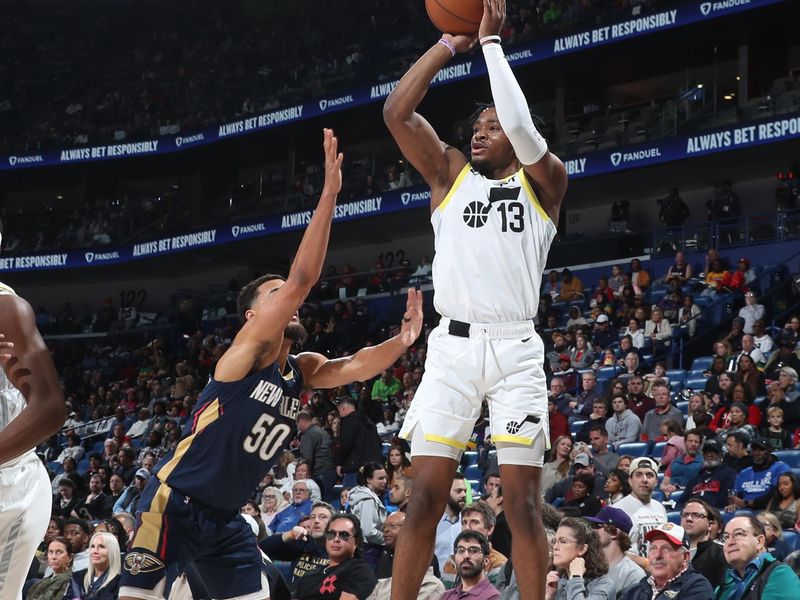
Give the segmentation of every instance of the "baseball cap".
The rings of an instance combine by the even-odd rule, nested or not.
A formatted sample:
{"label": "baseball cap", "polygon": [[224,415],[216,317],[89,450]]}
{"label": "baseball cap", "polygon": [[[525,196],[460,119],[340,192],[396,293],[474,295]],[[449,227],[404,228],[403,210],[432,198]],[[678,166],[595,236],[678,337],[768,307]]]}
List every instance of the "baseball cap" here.
{"label": "baseball cap", "polygon": [[624,532],[629,533],[633,526],[631,518],[623,510],[609,506],[605,506],[593,517],[586,517],[587,521],[611,525]]}
{"label": "baseball cap", "polygon": [[708,439],[704,444],[702,448],[702,452],[712,451],[722,455],[722,449],[720,443],[715,439]]}
{"label": "baseball cap", "polygon": [[657,462],[653,459],[649,457],[638,457],[633,460],[630,465],[629,472],[631,475],[638,469],[649,469],[653,471],[657,476],[658,472],[658,467]]}
{"label": "baseball cap", "polygon": [[600,314],[596,319],[596,323],[605,323],[609,322],[609,317],[605,314]]}
{"label": "baseball cap", "polygon": [[780,373],[783,373],[793,379],[796,380],[798,379],[798,375],[797,371],[793,368],[788,366],[785,366],[780,369]]}
{"label": "baseball cap", "polygon": [[665,539],[676,546],[682,546],[687,549],[690,547],[689,540],[683,527],[673,523],[665,523],[656,528],[645,533],[644,539],[649,542],[655,539]]}
{"label": "baseball cap", "polygon": [[576,455],[576,456],[573,462],[575,465],[590,466],[590,457],[585,453],[580,453]]}
{"label": "baseball cap", "polygon": [[765,438],[760,436],[756,436],[750,443],[751,448],[756,447],[763,449],[769,449],[770,445]]}
{"label": "baseball cap", "polygon": [[150,477],[151,476],[149,471],[148,470],[144,468],[140,468],[135,472],[135,476],[143,479],[147,481]]}
{"label": "baseball cap", "polygon": [[558,358],[559,361],[564,361],[571,362],[569,355],[565,354],[560,354]]}

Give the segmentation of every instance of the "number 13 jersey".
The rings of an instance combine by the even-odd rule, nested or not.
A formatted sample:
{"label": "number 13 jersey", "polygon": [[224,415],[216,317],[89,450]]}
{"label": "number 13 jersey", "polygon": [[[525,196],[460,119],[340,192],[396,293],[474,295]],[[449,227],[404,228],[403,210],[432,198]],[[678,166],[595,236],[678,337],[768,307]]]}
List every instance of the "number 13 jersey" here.
{"label": "number 13 jersey", "polygon": [[522,169],[503,180],[491,180],[481,175],[468,163],[459,174],[447,195],[431,216],[435,237],[435,255],[433,263],[434,305],[438,313],[449,318],[470,323],[503,323],[528,320],[535,316],[538,308],[540,287],[549,249],[558,230],[542,207]]}
{"label": "number 13 jersey", "polygon": [[286,373],[281,374],[277,362],[236,382],[221,382],[211,379],[200,395],[195,408],[186,423],[177,447],[161,460],[156,474],[161,481],[181,493],[208,506],[219,509],[239,509],[273,465],[294,434],[296,413],[300,410],[300,394],[303,389],[302,374],[293,357],[289,355]]}

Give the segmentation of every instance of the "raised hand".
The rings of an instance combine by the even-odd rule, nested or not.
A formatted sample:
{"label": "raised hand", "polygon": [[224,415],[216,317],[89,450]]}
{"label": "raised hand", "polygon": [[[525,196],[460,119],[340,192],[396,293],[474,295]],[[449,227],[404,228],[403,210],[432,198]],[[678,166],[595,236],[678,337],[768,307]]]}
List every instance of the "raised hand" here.
{"label": "raised hand", "polygon": [[406,310],[402,320],[400,334],[402,343],[407,346],[412,345],[419,336],[423,325],[422,292],[413,288],[409,288],[407,302]]}
{"label": "raised hand", "polygon": [[499,35],[502,29],[506,15],[506,4],[505,0],[483,0],[484,8],[483,16],[480,24],[478,36],[479,39],[493,35]]}
{"label": "raised hand", "polygon": [[443,34],[443,39],[448,40],[454,47],[457,53],[466,53],[474,47],[478,39],[476,34],[460,34],[456,35],[450,34]]}
{"label": "raised hand", "polygon": [[342,175],[341,168],[343,160],[343,154],[338,152],[338,141],[332,129],[326,128],[323,129],[324,139],[323,143],[325,155],[325,177],[323,193],[328,193],[337,194],[341,191],[342,183]]}

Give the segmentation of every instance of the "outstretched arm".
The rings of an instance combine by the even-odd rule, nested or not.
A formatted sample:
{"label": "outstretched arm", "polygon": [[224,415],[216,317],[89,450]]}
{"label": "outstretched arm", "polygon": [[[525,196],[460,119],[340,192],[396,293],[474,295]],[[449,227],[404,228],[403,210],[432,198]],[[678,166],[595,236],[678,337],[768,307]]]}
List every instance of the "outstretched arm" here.
{"label": "outstretched arm", "polygon": [[304,234],[285,283],[266,294],[259,294],[257,301],[258,307],[246,321],[234,340],[232,345],[219,362],[215,371],[215,378],[220,381],[237,381],[248,374],[257,360],[263,359],[268,361],[277,357],[280,350],[284,329],[320,276],[328,245],[330,229],[337,197],[342,182],[341,167],[343,156],[338,151],[338,142],[331,129],[324,129],[325,179],[322,193],[316,209]]}
{"label": "outstretched arm", "polygon": [[350,356],[331,360],[320,354],[314,353],[303,353],[297,356],[299,366],[303,374],[305,387],[328,389],[358,381],[370,379],[392,365],[419,336],[423,323],[422,300],[422,292],[409,287],[406,311],[404,315],[400,333],[392,338],[378,345],[364,348]]}
{"label": "outstretched arm", "polygon": [[554,222],[558,221],[561,203],[567,187],[567,174],[563,163],[554,155],[548,151],[547,144],[535,127],[524,95],[503,53],[499,35],[505,19],[505,0],[484,0],[484,12],[479,31],[479,36],[489,75],[492,94],[498,119],[527,175],[536,191],[543,208]]}
{"label": "outstretched arm", "polygon": [[429,122],[415,111],[426,94],[434,76],[454,56],[453,52],[467,52],[475,43],[475,36],[454,36],[446,34],[421,57],[409,70],[387,98],[383,110],[384,121],[403,154],[416,169],[431,188],[433,209],[441,201],[460,170],[467,162],[462,153],[441,141]]}
{"label": "outstretched arm", "polygon": [[26,301],[16,296],[2,295],[0,299],[0,330],[7,336],[8,342],[0,334],[0,362],[11,383],[21,392],[28,406],[0,432],[0,464],[10,461],[31,449],[58,431],[64,423],[67,413],[62,390],[51,356],[36,327],[34,312]]}

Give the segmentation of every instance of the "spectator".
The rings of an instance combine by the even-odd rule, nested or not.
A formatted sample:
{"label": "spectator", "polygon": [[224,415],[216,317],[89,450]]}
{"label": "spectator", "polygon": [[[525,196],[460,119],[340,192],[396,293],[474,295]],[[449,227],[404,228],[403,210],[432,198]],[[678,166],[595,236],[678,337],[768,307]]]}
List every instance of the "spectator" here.
{"label": "spectator", "polygon": [[590,473],[583,472],[575,474],[572,480],[572,484],[570,490],[570,497],[562,505],[563,508],[573,508],[579,511],[580,516],[584,517],[593,516],[598,513],[602,505],[599,499],[592,496],[594,492],[595,477]]}
{"label": "spectator", "polygon": [[373,462],[369,462],[359,468],[358,485],[350,490],[349,501],[350,512],[359,519],[365,542],[365,559],[373,568],[377,566],[377,561],[383,545],[383,526],[387,513],[381,498],[386,490],[387,476],[382,464]]}
{"label": "spectator", "polygon": [[370,462],[383,462],[382,444],[374,423],[365,415],[356,409],[354,400],[348,396],[341,396],[338,400],[338,412],[341,419],[341,430],[338,442],[337,462],[337,472],[344,477],[343,486],[352,487],[357,483],[357,471],[359,467]]}
{"label": "spectator", "polygon": [[589,417],[592,411],[594,398],[595,400],[599,395],[596,389],[597,379],[596,375],[592,372],[586,372],[581,375],[582,390],[574,399],[570,404],[571,414],[570,421],[577,420],[583,420]]}
{"label": "spectator", "polygon": [[453,546],[453,551],[458,567],[458,574],[461,580],[453,589],[446,591],[440,600],[456,600],[466,597],[473,597],[479,600],[496,600],[500,599],[500,593],[489,581],[485,574],[486,565],[489,561],[490,549],[487,537],[477,531],[462,531],[457,537]]}
{"label": "spectator", "polygon": [[706,272],[705,281],[706,288],[701,295],[715,297],[717,292],[725,286],[729,277],[729,273],[724,269],[721,260],[715,259],[711,261],[709,270]]}
{"label": "spectator", "polygon": [[665,354],[668,343],[672,337],[672,325],[664,318],[661,309],[655,307],[651,313],[651,319],[647,320],[645,324],[644,335],[645,341],[644,346],[644,350],[657,355],[661,355]]}
{"label": "spectator", "polygon": [[730,504],[725,508],[729,513],[741,508],[764,509],[773,494],[779,478],[784,473],[791,472],[791,467],[771,454],[771,447],[765,439],[759,437],[752,440],[750,445],[753,465],[742,470],[736,478],[733,488],[734,494],[729,500]]}
{"label": "spectator", "polygon": [[72,563],[74,554],[70,542],[62,537],[54,537],[47,545],[47,564],[53,574],[33,584],[27,591],[26,600],[48,600],[64,598],[72,583]]}
{"label": "spectator", "polygon": [[642,432],[642,437],[645,441],[649,440],[654,441],[661,435],[660,431],[662,423],[669,419],[675,420],[682,425],[684,420],[682,412],[670,403],[670,398],[669,389],[664,383],[659,383],[653,386],[653,390],[655,407],[647,412],[643,421]]}
{"label": "spectator", "polygon": [[663,281],[668,282],[675,278],[683,285],[693,277],[692,265],[686,261],[684,253],[681,251],[677,251],[675,255],[675,262],[669,267],[666,275]]}
{"label": "spectator", "polygon": [[618,338],[617,333],[610,325],[609,316],[602,312],[595,320],[592,343],[595,349],[601,350],[609,347],[614,343],[616,343]]}
{"label": "spectator", "polygon": [[589,438],[591,449],[591,457],[599,472],[605,477],[618,464],[619,456],[608,450],[609,436],[607,428],[600,424],[593,424],[589,430]]}
{"label": "spectator", "polygon": [[756,517],[763,526],[765,530],[765,547],[769,553],[778,560],[783,561],[788,555],[794,551],[794,545],[787,542],[784,538],[782,529],[779,521],[776,515],[769,512],[759,512]]}
{"label": "spectator", "polygon": [[545,493],[545,501],[550,504],[557,498],[564,498],[568,501],[572,496],[572,487],[574,476],[583,473],[588,474],[596,480],[592,490],[591,494],[598,498],[602,497],[605,484],[605,479],[601,473],[598,473],[588,454],[581,452],[574,457],[573,462],[574,474],[559,481],[549,488]]}
{"label": "spectator", "polygon": [[570,454],[573,444],[571,436],[567,435],[560,435],[552,445],[552,451],[550,455],[550,460],[543,465],[541,479],[541,489],[543,494],[553,485],[566,478],[571,465],[570,458]]}
{"label": "spectator", "polygon": [[[792,386],[797,382],[797,374],[800,367],[800,360],[795,352],[795,343],[782,337],[777,341],[778,349],[771,354],[764,368],[764,372],[768,380],[779,380],[783,369],[787,368],[792,370],[784,372],[784,376],[793,380]],[[793,387],[793,393],[797,391]],[[789,387],[783,384],[782,384],[783,387]]]}
{"label": "spectator", "polygon": [[577,369],[586,369],[590,367],[594,361],[594,353],[591,347],[588,346],[586,338],[580,333],[575,336],[575,348],[571,350],[570,357],[572,366]]}
{"label": "spectator", "polygon": [[631,271],[631,283],[636,294],[642,294],[650,285],[650,276],[648,272],[642,268],[641,261],[637,258],[633,258],[630,263]]}
{"label": "spectator", "polygon": [[580,307],[576,305],[571,305],[568,311],[568,318],[566,324],[566,326],[569,331],[573,331],[580,328],[588,323],[587,319],[582,315]]}
{"label": "spectator", "polygon": [[452,483],[447,505],[441,519],[437,525],[434,554],[437,559],[440,571],[443,569],[456,542],[457,537],[461,530],[460,512],[466,504],[466,481],[461,473],[457,473]]}
{"label": "spectator", "polygon": [[273,519],[271,528],[274,533],[283,533],[289,531],[294,527],[298,525],[301,518],[310,514],[313,504],[311,497],[311,493],[307,480],[295,480],[291,489],[292,499],[292,503],[279,512]]}
{"label": "spectator", "polygon": [[60,454],[56,460],[58,462],[62,462],[67,458],[72,458],[77,464],[81,461],[85,453],[85,449],[81,445],[81,439],[79,435],[74,432],[67,437],[67,445]]}
{"label": "spectator", "polygon": [[627,380],[629,381],[633,378],[638,376],[640,378],[643,373],[643,369],[640,368],[640,356],[637,352],[632,350],[625,354],[624,358],[621,362],[624,369],[622,373],[618,375],[618,379],[623,381]]}
{"label": "spectator", "polygon": [[615,583],[608,575],[608,566],[606,558],[600,546],[598,535],[584,519],[568,518],[562,520],[556,533],[553,548],[553,565],[555,570],[549,572],[546,579],[545,600],[552,600],[563,597],[614,598],[616,593]]}
{"label": "spectator", "polygon": [[765,356],[773,351],[774,345],[772,337],[765,333],[765,328],[763,319],[758,319],[753,324],[753,330],[752,334],[753,336],[754,346],[760,350]]}
{"label": "spectator", "polygon": [[90,477],[89,484],[89,493],[76,504],[75,510],[81,517],[88,520],[103,519],[111,515],[111,511],[107,506],[108,497],[103,491],[103,482],[100,474],[95,474]]}
{"label": "spectator", "polygon": [[[604,491],[607,495],[607,505],[612,506],[631,492],[629,481],[629,476],[627,471],[619,467],[611,470],[604,486]],[[619,464],[623,462],[621,459]]]}
{"label": "spectator", "polygon": [[299,600],[316,600],[324,598],[342,598],[343,593],[345,598],[355,598],[365,600],[376,586],[377,582],[374,572],[366,562],[361,559],[363,539],[357,517],[340,513],[333,516],[327,526],[325,533],[328,560],[325,566],[319,565],[302,577],[298,584],[296,596]]}
{"label": "spectator", "polygon": [[292,577],[290,584],[292,589],[296,589],[299,581],[305,575],[317,567],[326,565],[328,557],[325,539],[325,531],[334,513],[333,509],[328,503],[318,502],[313,505],[310,515],[308,527],[296,526],[286,532],[270,535],[260,542],[259,546],[273,561],[277,560],[290,561]]}
{"label": "spectator", "polygon": [[632,527],[632,523],[626,512],[606,505],[595,517],[587,517],[586,520],[590,522],[597,533],[601,548],[609,566],[608,577],[614,582],[617,589],[617,597],[621,596],[627,589],[637,584],[645,575],[645,571],[626,555],[631,546],[630,539],[628,533]]}
{"label": "spectator", "polygon": [[329,499],[337,478],[336,467],[333,455],[333,443],[328,433],[313,421],[311,414],[305,411],[300,411],[296,417],[297,426],[300,437],[299,453],[302,458],[307,461],[316,481],[319,485],[323,499]]}
{"label": "spectator", "polygon": [[703,459],[699,452],[702,441],[702,436],[698,430],[689,430],[684,434],[683,443],[685,453],[680,457],[670,462],[661,485],[662,492],[667,496],[674,492],[685,488],[689,481],[693,479],[700,471],[703,465]]}
{"label": "spectator", "polygon": [[112,513],[115,514],[123,512],[132,514],[136,514],[136,510],[142,493],[147,483],[151,476],[150,472],[143,468],[141,468],[136,471],[132,482],[120,496],[112,509]]}
{"label": "spectator", "polygon": [[630,443],[638,441],[642,428],[642,424],[638,417],[628,408],[628,399],[623,395],[617,395],[611,400],[613,414],[606,422],[605,426],[609,434],[609,441],[615,448],[619,448],[620,444]]}
{"label": "spectator", "polygon": [[[485,501],[479,500],[478,502],[465,506],[461,512],[461,518],[462,534],[467,531],[479,533],[489,541],[493,534],[496,522],[494,511]],[[484,571],[487,579],[492,586],[496,586],[499,577],[508,559],[507,557],[492,547],[491,542],[489,542],[489,551],[484,562]],[[441,574],[443,582],[448,589],[455,587],[460,575],[459,566],[457,562],[460,557],[452,555],[445,564]]]}
{"label": "spectator", "polygon": [[[744,325],[743,330],[745,334],[753,334],[755,322],[764,318],[765,314],[765,309],[763,305],[758,303],[755,293],[751,291],[747,291],[744,295],[745,300],[745,304],[739,311],[738,316],[744,319]],[[739,265],[742,266],[745,259],[740,259]],[[739,273],[737,272],[734,277]]]}
{"label": "spectator", "polygon": [[800,391],[797,386],[798,378],[798,372],[792,367],[785,366],[779,371],[778,382],[786,398],[792,401],[796,401],[800,396]]}
{"label": "spectator", "polygon": [[738,472],[753,465],[753,461],[752,457],[748,451],[748,445],[751,441],[745,433],[734,431],[726,436],[725,442],[727,451],[724,462]]}
{"label": "spectator", "polygon": [[582,300],[584,296],[583,291],[583,284],[576,276],[572,275],[570,269],[564,268],[561,274],[561,285],[558,300],[562,302],[569,302]]}
{"label": "spectator", "polygon": [[[748,442],[757,436],[757,429],[751,424],[747,422],[747,414],[748,408],[744,403],[737,401],[732,403],[722,417],[718,422],[720,424],[717,430],[717,439],[720,441],[726,440],[729,434],[736,432],[741,433]],[[726,409],[720,409],[722,412]]]}
{"label": "spectator", "polygon": [[667,523],[666,511],[661,503],[651,498],[657,482],[657,463],[649,457],[639,457],[632,461],[630,469],[631,494],[616,503],[615,507],[626,512],[631,519],[633,524],[630,534],[632,545],[632,553],[645,557],[644,533],[660,525]]}
{"label": "spectator", "polygon": [[716,598],[723,600],[732,600],[741,596],[738,590],[746,589],[752,597],[761,600],[778,600],[786,597],[787,590],[796,589],[800,581],[790,567],[779,562],[766,550],[765,542],[766,538],[764,527],[754,516],[743,516],[731,519],[725,527],[725,532],[722,537],[725,558],[730,566],[725,572],[723,581],[717,589]]}
{"label": "spectator", "polygon": [[138,413],[138,420],[132,424],[126,433],[128,438],[133,439],[144,436],[150,431],[151,419],[150,411],[146,408],[141,408]]}
{"label": "spectator", "polygon": [[80,580],[83,574],[82,584],[85,591],[81,600],[117,600],[119,592],[119,586],[121,574],[121,551],[117,539],[113,534],[106,532],[101,532],[93,535],[90,542],[90,560],[88,568],[84,574],[78,571],[75,572],[75,577]]}
{"label": "spectator", "polygon": [[[576,441],[588,443],[589,439],[589,430],[593,424],[603,424],[607,422],[607,413],[608,411],[606,402],[604,398],[596,398],[593,403],[593,410],[588,419],[576,436]],[[564,434],[568,436],[569,432],[565,427]],[[553,431],[551,428],[551,435],[553,435]]]}
{"label": "spectator", "polygon": [[776,515],[782,529],[794,529],[800,521],[800,479],[794,472],[787,472],[781,474],[778,478],[777,484],[769,501],[766,506],[766,510]]}
{"label": "spectator", "polygon": [[736,378],[738,382],[747,387],[747,397],[752,398],[764,396],[766,392],[765,379],[764,374],[758,370],[754,358],[747,354],[743,354],[739,359]]}
{"label": "spectator", "polygon": [[682,327],[685,327],[689,337],[694,337],[697,330],[697,325],[702,313],[699,307],[695,304],[692,295],[686,294],[683,298],[683,304],[678,313],[677,323]]}
{"label": "spectator", "polygon": [[498,485],[487,495],[483,497],[492,510],[495,516],[495,523],[494,530],[490,538],[492,548],[501,554],[510,558],[511,554],[512,536],[508,522],[504,512],[504,505],[502,485]]}
{"label": "spectator", "polygon": [[266,486],[262,492],[261,511],[262,519],[266,527],[272,531],[273,522],[278,513],[288,505],[278,487],[272,486]]}
{"label": "spectator", "polygon": [[721,582],[726,563],[722,547],[712,535],[712,526],[720,523],[720,516],[718,511],[699,497],[691,497],[686,502],[681,513],[681,524],[688,536],[692,555],[691,564],[696,571],[708,579],[715,589]]}
{"label": "spectator", "polygon": [[768,427],[762,430],[761,434],[770,445],[773,450],[782,450],[792,448],[792,437],[791,432],[783,427],[784,415],[783,409],[779,406],[769,406],[767,409],[767,415]]}
{"label": "spectator", "polygon": [[59,482],[58,489],[58,494],[54,500],[51,515],[66,518],[76,516],[75,511],[78,505],[79,498],[77,496],[75,483],[70,478],[64,478]]}
{"label": "spectator", "polygon": [[394,375],[393,368],[391,367],[385,370],[379,379],[376,380],[372,387],[371,396],[373,400],[377,400],[384,404],[388,403],[393,398],[397,398],[402,390],[402,383]]}
{"label": "spectator", "polygon": [[713,590],[708,580],[694,570],[690,562],[690,548],[688,536],[682,527],[671,523],[666,523],[645,533],[645,538],[649,543],[647,554],[651,576],[643,578],[637,587],[627,591],[622,600],[651,600],[660,596],[682,600],[698,600],[711,598]]}
{"label": "spectator", "polygon": [[[742,349],[736,358],[737,372],[738,372],[739,362],[742,356],[747,356],[751,358],[755,366],[762,369],[766,361],[764,354],[755,345],[753,336],[749,334],[745,334],[742,338]],[[763,390],[762,393],[755,395],[763,395]]]}
{"label": "spectator", "polygon": [[655,408],[655,403],[653,399],[645,394],[644,389],[644,383],[643,378],[639,375],[634,375],[627,381],[628,405],[629,408],[642,422],[646,415],[651,409]]}
{"label": "spectator", "polygon": [[731,275],[727,285],[730,289],[741,292],[745,292],[745,296],[749,293],[753,293],[748,291],[750,287],[754,282],[756,277],[754,271],[750,267],[749,259],[742,257],[737,263],[737,269]]}
{"label": "spectator", "polygon": [[553,301],[557,301],[560,295],[561,285],[558,270],[552,270],[548,272],[547,281],[544,282],[542,292],[543,295],[548,295]]}
{"label": "spectator", "polygon": [[549,431],[551,436],[557,438],[565,435],[569,435],[569,427],[567,418],[556,409],[556,403],[552,396],[548,396],[548,407]]}

